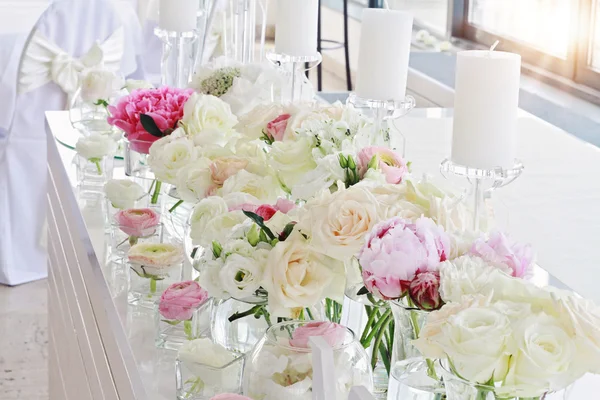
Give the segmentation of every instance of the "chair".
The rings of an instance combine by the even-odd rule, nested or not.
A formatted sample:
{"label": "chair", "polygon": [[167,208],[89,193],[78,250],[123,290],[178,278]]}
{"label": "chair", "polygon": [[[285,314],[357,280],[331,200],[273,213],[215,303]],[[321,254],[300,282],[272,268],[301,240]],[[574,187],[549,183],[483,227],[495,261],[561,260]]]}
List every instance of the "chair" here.
{"label": "chair", "polygon": [[118,10],[110,0],[57,0],[51,4],[41,17],[31,32],[22,53],[20,62],[16,62],[8,68],[15,68],[17,79],[12,88],[1,93],[4,110],[4,118],[0,118],[0,284],[15,285],[47,277],[46,252],[44,244],[47,168],[45,111],[65,109],[68,97],[77,89],[77,75],[91,60],[99,56],[91,50],[97,42],[105,62],[127,76],[137,71],[134,39],[128,37]]}

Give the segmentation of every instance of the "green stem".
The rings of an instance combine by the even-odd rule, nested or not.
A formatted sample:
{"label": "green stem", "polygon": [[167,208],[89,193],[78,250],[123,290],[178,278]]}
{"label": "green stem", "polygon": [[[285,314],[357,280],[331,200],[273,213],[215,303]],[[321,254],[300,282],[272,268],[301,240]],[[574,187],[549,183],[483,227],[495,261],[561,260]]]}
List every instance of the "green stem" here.
{"label": "green stem", "polygon": [[154,191],[151,200],[151,204],[157,204],[160,191],[162,183],[161,181],[155,180],[154,189]]}
{"label": "green stem", "polygon": [[382,361],[383,362],[386,369],[386,371],[388,375],[389,376],[391,368],[391,358],[390,356],[391,350],[388,346],[387,349],[385,343],[382,343],[379,347],[379,351]]}
{"label": "green stem", "polygon": [[[412,326],[414,333],[414,339],[418,339],[420,335],[420,330],[417,311],[411,310],[409,312]],[[428,368],[428,374],[433,380],[438,380],[437,373],[436,375],[434,361],[427,358],[426,361]],[[407,297],[408,304],[411,308],[415,307],[410,297]]]}
{"label": "green stem", "polygon": [[180,200],[176,202],[175,205],[174,205],[169,209],[169,213],[171,213],[185,201],[182,200]]}
{"label": "green stem", "polygon": [[376,307],[374,307],[364,306],[367,311],[368,318],[367,322],[360,339],[361,344],[366,348],[364,344],[365,341],[369,332],[370,332],[371,328],[376,316],[376,311],[377,311]]}
{"label": "green stem", "polygon": [[100,161],[96,159],[94,162],[94,165],[95,163],[97,169],[98,175],[102,175],[102,169],[100,163]]}
{"label": "green stem", "polygon": [[127,239],[125,239],[129,241],[130,246],[133,246],[137,244],[138,242],[138,237],[134,236],[129,236],[129,238]]}
{"label": "green stem", "polygon": [[379,337],[379,334],[383,335],[382,327],[387,320],[388,322],[390,318],[391,320],[391,310],[388,309],[377,322],[373,327],[371,331],[368,335],[363,345],[366,348],[368,348],[373,338],[377,334]]}
{"label": "green stem", "polygon": [[306,311],[308,316],[310,320],[314,320],[314,317],[310,309],[311,308],[306,308]]}
{"label": "green stem", "polygon": [[265,306],[261,305],[257,305],[248,310],[244,312],[237,312],[233,314],[233,315],[228,318],[229,322],[233,322],[238,319],[246,317],[255,314]]}
{"label": "green stem", "polygon": [[157,290],[157,282],[155,278],[150,278],[150,294],[155,294]]}
{"label": "green stem", "polygon": [[[388,325],[392,319],[391,311],[389,309],[380,320],[382,322],[380,325],[375,338],[371,360],[371,364],[373,369],[374,369],[377,363],[377,354],[380,346],[381,346],[385,331]],[[389,359],[386,367],[389,371]],[[374,330],[375,333],[375,327]]]}
{"label": "green stem", "polygon": [[184,323],[184,333],[185,333],[188,340],[191,340],[196,339],[193,336],[192,321],[190,320],[185,320]]}

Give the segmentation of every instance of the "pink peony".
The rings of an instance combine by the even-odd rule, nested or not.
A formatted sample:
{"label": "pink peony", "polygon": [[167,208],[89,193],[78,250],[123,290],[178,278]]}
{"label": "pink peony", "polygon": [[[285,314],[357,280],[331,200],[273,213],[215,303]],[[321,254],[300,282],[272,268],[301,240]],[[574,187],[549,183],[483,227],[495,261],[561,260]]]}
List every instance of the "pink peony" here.
{"label": "pink peony", "polygon": [[284,136],[285,131],[287,127],[288,122],[291,117],[291,114],[282,114],[267,124],[266,131],[267,136],[274,141],[282,141]]}
{"label": "pink peony", "polygon": [[154,122],[161,131],[168,129],[175,129],[179,120],[183,117],[183,106],[193,92],[193,89],[181,89],[164,86],[156,89],[143,89],[135,90],[130,94],[122,98],[115,104],[108,107],[109,114],[108,123],[119,128],[124,131],[127,138],[131,144],[132,149],[140,153],[148,154],[150,146],[159,138],[148,133],[140,123],[140,114],[146,114],[153,118]]}
{"label": "pink peony", "polygon": [[310,348],[309,342],[309,338],[319,336],[324,338],[324,339],[330,346],[335,347],[343,343],[346,336],[347,331],[344,326],[332,322],[324,321],[318,321],[314,322],[311,322],[296,328],[292,335],[292,338],[289,342],[291,346],[301,348]]}
{"label": "pink peony", "polygon": [[159,303],[159,312],[167,320],[183,321],[191,319],[193,314],[194,310],[208,299],[208,294],[206,290],[202,289],[198,283],[194,281],[187,281],[173,284],[166,289],[162,294]]}
{"label": "pink peony", "polygon": [[210,399],[211,400],[253,400],[250,398],[242,395],[229,393],[224,393],[215,396]]}
{"label": "pink peony", "polygon": [[471,249],[470,253],[480,257],[489,263],[500,268],[507,268],[511,270],[514,277],[523,278],[528,276],[533,265],[534,255],[533,251],[530,245],[519,244],[513,241],[501,232],[493,232],[487,241],[482,238],[476,240]]}
{"label": "pink peony", "polygon": [[367,289],[378,297],[386,300],[397,299],[403,296],[409,288],[410,283],[418,272],[432,271],[436,270],[441,261],[445,261],[450,250],[450,240],[444,230],[429,218],[421,217],[415,222],[396,217],[387,221],[377,224],[368,236],[365,244],[359,253],[358,257],[362,270],[363,281]]}
{"label": "pink peony", "polygon": [[373,146],[362,149],[358,154],[358,170],[362,179],[369,168],[369,164],[374,157],[376,157],[376,167],[385,175],[387,183],[394,184],[400,183],[408,170],[405,162],[397,153],[390,149],[382,147]]}
{"label": "pink peony", "polygon": [[119,211],[115,216],[115,220],[119,225],[120,229],[129,236],[134,238],[145,237],[154,234],[156,228],[160,221],[160,215],[152,209],[145,208],[143,209],[128,209]]}
{"label": "pink peony", "polygon": [[417,307],[423,310],[430,311],[439,309],[443,304],[439,291],[440,283],[440,275],[438,271],[425,271],[417,274],[410,284],[409,289],[410,298]]}

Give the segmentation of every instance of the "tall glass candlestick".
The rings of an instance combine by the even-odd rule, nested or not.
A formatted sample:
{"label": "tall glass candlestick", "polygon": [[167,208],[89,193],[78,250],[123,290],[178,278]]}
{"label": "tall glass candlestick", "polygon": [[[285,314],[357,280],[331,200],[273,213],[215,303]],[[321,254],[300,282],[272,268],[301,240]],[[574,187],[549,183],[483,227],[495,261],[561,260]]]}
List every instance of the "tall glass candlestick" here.
{"label": "tall glass candlestick", "polygon": [[191,79],[194,69],[195,57],[194,43],[198,37],[194,31],[188,32],[167,31],[156,27],[155,33],[163,42],[161,61],[161,84],[178,88],[183,88],[187,87]]}
{"label": "tall glass candlestick", "polygon": [[[279,66],[283,69],[288,81],[287,87],[282,90],[281,102],[286,103],[296,103],[305,100],[311,100],[305,92],[305,88],[310,84],[305,74],[306,71],[314,68],[320,64],[322,60],[321,54],[317,53],[311,56],[290,56],[286,54],[280,54],[271,52],[267,54],[267,59],[274,64]],[[310,65],[306,69],[306,63]],[[312,95],[312,90],[310,94]]]}

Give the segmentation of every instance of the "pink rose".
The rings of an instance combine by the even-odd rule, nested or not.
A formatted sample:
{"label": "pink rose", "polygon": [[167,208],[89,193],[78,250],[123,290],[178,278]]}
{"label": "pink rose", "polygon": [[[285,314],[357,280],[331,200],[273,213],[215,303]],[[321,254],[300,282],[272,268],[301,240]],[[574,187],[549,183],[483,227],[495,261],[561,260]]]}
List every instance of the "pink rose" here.
{"label": "pink rose", "polygon": [[410,283],[418,272],[432,271],[436,270],[441,261],[445,261],[450,250],[450,240],[444,230],[429,218],[421,217],[415,223],[396,217],[387,221],[377,224],[368,236],[365,244],[359,253],[358,257],[362,270],[363,281],[367,289],[378,297],[386,300],[397,299],[403,296],[409,288]]}
{"label": "pink rose", "polygon": [[168,320],[185,321],[191,319],[194,311],[197,307],[208,299],[208,294],[206,290],[202,289],[198,283],[194,281],[186,281],[173,284],[166,289],[162,294],[159,303],[159,311],[162,316]]}
{"label": "pink rose", "polygon": [[511,270],[514,277],[523,278],[529,276],[533,265],[534,255],[533,251],[530,245],[519,244],[513,241],[501,232],[493,232],[487,241],[482,238],[476,240],[471,249],[470,253],[480,257],[491,264],[501,268],[507,268]]}
{"label": "pink rose", "polygon": [[408,170],[405,162],[397,153],[390,149],[382,147],[372,146],[362,149],[358,154],[358,169],[361,179],[365,175],[371,162],[375,158],[376,165],[370,165],[380,170],[385,175],[387,183],[394,184],[400,183]]}
{"label": "pink rose", "polygon": [[410,298],[417,307],[423,310],[430,311],[439,309],[443,304],[439,291],[440,281],[440,275],[438,271],[425,271],[417,274],[410,284],[409,289]]}
{"label": "pink rose", "polygon": [[274,141],[283,141],[284,134],[288,124],[288,120],[291,118],[291,114],[282,114],[273,120],[268,123],[266,129],[266,135]]}
{"label": "pink rose", "polygon": [[242,395],[229,393],[224,393],[213,397],[209,400],[253,400],[250,398]]}
{"label": "pink rose", "polygon": [[324,321],[318,321],[314,322],[311,322],[296,328],[292,335],[292,338],[289,342],[291,346],[301,348],[310,348],[309,342],[309,338],[319,336],[324,338],[324,339],[330,346],[335,347],[343,343],[346,336],[347,330],[344,326],[332,322]]}
{"label": "pink rose", "polygon": [[164,86],[156,89],[143,89],[135,90],[127,96],[122,97],[116,104],[108,107],[109,114],[108,123],[119,128],[124,131],[127,138],[130,142],[133,150],[141,153],[148,154],[151,144],[160,138],[150,134],[145,130],[140,121],[140,114],[146,114],[152,117],[158,128],[163,132],[168,129],[175,129],[179,120],[183,117],[183,106],[193,92],[193,89],[181,89]]}
{"label": "pink rose", "polygon": [[143,209],[128,209],[119,211],[115,216],[115,220],[119,225],[120,229],[129,236],[134,238],[145,237],[154,234],[156,228],[160,221],[160,215],[152,209],[145,208]]}
{"label": "pink rose", "polygon": [[248,161],[237,157],[219,157],[221,158],[216,158],[210,166],[211,173],[211,177],[214,183],[220,187],[230,177],[242,170],[248,165]]}
{"label": "pink rose", "polygon": [[275,213],[279,211],[285,214],[291,210],[295,208],[295,203],[285,199],[278,199],[277,203],[274,206],[266,204],[261,205],[257,205],[246,203],[229,208],[229,211],[233,211],[240,210],[245,211],[252,212],[262,217],[266,221],[270,220]]}

